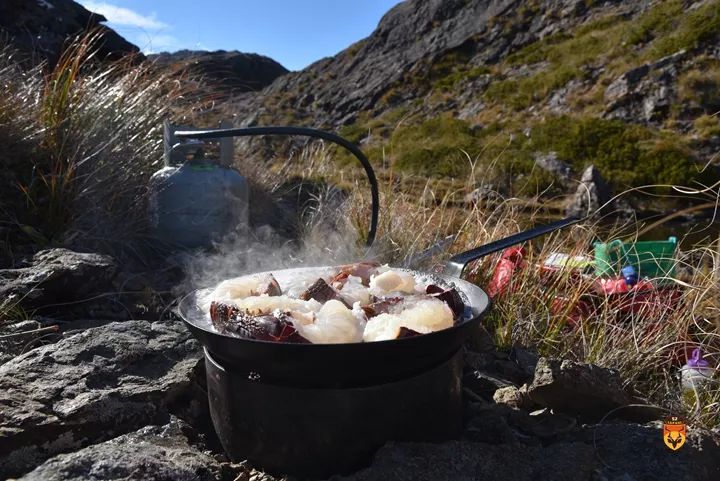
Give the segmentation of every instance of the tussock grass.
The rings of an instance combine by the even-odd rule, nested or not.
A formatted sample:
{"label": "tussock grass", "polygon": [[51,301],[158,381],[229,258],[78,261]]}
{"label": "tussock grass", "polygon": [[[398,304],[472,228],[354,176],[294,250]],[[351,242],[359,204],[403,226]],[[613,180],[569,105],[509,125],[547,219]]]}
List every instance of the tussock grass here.
{"label": "tussock grass", "polygon": [[184,93],[173,72],[156,72],[149,63],[140,65],[131,58],[108,65],[95,62],[95,47],[100,40],[97,33],[90,32],[70,45],[52,70],[47,71],[41,66],[29,71],[21,71],[7,47],[0,54],[0,136],[5,152],[0,158],[3,169],[11,177],[1,193],[4,223],[39,244],[71,243],[81,239],[84,246],[111,249],[128,247],[142,236],[148,177],[162,162],[161,123]]}

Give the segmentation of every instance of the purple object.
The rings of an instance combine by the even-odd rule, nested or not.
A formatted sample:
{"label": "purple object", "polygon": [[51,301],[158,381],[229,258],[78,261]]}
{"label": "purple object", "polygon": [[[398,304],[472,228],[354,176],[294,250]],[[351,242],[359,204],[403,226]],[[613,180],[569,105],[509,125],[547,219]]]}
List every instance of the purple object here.
{"label": "purple object", "polygon": [[695,348],[692,352],[691,358],[687,360],[687,365],[694,368],[704,368],[709,367],[709,362],[702,358],[702,353],[700,348]]}
{"label": "purple object", "polygon": [[637,272],[631,264],[622,268],[621,272],[624,278],[627,285],[630,286],[637,284],[638,278]]}

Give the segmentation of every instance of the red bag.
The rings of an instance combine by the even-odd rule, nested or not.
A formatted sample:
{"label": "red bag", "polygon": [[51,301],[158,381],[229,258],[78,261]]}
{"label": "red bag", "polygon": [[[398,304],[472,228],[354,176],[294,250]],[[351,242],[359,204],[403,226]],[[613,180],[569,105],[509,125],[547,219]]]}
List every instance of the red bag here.
{"label": "red bag", "polygon": [[507,290],[512,280],[513,275],[516,271],[525,267],[525,263],[523,259],[526,253],[525,249],[521,247],[514,247],[504,250],[495,268],[492,279],[487,287],[487,293],[492,298],[502,294]]}

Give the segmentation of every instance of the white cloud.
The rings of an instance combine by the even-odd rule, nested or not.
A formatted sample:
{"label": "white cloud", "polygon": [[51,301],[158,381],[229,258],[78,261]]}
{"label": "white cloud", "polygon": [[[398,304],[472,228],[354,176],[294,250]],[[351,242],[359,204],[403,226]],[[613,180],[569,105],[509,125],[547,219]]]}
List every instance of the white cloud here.
{"label": "white cloud", "polygon": [[140,14],[132,10],[103,2],[88,0],[81,0],[80,3],[86,8],[91,11],[102,15],[111,23],[118,25],[136,27],[152,30],[158,30],[169,27],[168,25],[157,20],[154,15],[146,16]]}

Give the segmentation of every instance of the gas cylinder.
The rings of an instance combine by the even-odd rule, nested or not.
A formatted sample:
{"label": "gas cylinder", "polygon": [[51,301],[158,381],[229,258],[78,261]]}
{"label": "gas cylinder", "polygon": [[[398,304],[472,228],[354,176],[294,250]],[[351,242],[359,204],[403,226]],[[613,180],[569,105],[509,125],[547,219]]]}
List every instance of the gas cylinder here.
{"label": "gas cylinder", "polygon": [[[242,232],[247,229],[249,193],[247,181],[237,170],[216,160],[206,159],[204,155],[204,144],[200,142],[186,141],[166,147],[165,166],[151,177],[149,210],[150,222],[153,236],[167,246],[179,248],[197,248],[210,247],[224,236],[232,232]],[[173,141],[171,128],[166,124],[166,143]],[[221,152],[221,158],[228,157]]]}

